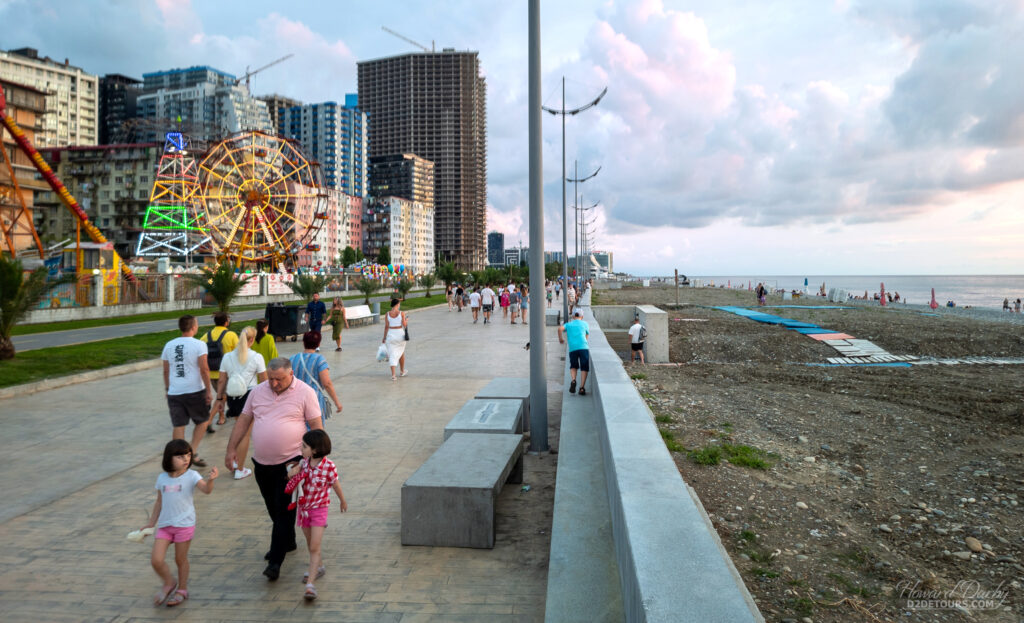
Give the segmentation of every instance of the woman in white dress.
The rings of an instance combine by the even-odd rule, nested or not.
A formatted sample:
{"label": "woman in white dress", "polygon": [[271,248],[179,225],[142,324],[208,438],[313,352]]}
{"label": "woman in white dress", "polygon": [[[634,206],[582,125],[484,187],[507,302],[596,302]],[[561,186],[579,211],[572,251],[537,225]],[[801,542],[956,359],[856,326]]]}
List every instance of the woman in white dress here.
{"label": "woman in white dress", "polygon": [[389,364],[391,369],[392,381],[396,380],[396,365],[400,370],[400,376],[406,376],[407,372],[405,365],[405,350],[407,338],[407,317],[400,309],[401,300],[393,298],[391,302],[391,309],[385,316],[385,331],[382,343],[387,347]]}

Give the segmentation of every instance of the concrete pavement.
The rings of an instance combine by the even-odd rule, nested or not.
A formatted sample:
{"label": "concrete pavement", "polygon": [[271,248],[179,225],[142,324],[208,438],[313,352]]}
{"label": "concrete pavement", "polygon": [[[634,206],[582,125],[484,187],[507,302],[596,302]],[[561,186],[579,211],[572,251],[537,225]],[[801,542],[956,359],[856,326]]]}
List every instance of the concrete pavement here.
{"label": "concrete pavement", "polygon": [[[304,543],[285,560],[280,581],[270,583],[261,575],[271,527],[253,478],[234,482],[227,473],[217,480],[212,496],[197,494],[198,529],[191,550],[190,599],[178,608],[154,608],[150,602],[158,581],[149,564],[150,538],[143,546],[126,541],[123,535],[143,524],[154,500],[153,487],[170,427],[158,368],[0,401],[6,451],[0,458],[0,536],[5,546],[0,554],[0,611],[5,621],[318,621],[534,621],[543,619],[556,455],[527,456],[525,480],[530,492],[506,485],[497,506],[497,545],[491,550],[400,546],[400,485],[443,441],[443,427],[456,411],[495,376],[528,376],[528,327],[500,322],[474,325],[468,312],[449,312],[445,306],[410,312],[409,376],[392,383],[385,364],[373,360],[384,329],[379,324],[345,331],[342,354],[324,348],[345,409],[327,424],[350,511],[342,516],[333,504],[323,552],[328,575],[319,581],[320,600],[305,604],[299,579],[308,561]],[[550,442],[557,447],[563,369],[562,352],[553,327],[546,329]],[[203,440],[198,453],[220,466],[231,424]],[[296,343],[278,343],[282,356],[296,353]]]}

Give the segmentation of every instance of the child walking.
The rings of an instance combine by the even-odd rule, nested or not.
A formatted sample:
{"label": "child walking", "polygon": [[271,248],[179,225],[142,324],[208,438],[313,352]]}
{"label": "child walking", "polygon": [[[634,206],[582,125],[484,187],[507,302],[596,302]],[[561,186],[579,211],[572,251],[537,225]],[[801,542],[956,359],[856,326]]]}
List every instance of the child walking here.
{"label": "child walking", "polygon": [[[174,439],[165,446],[162,464],[164,472],[158,476],[156,483],[157,497],[150,519],[145,528],[157,527],[150,563],[164,584],[154,599],[154,605],[177,606],[188,598],[189,563],[187,556],[196,525],[196,516],[192,492],[197,488],[208,495],[213,489],[213,482],[218,476],[218,469],[214,466],[205,480],[198,472],[189,469],[194,456],[192,446],[184,439]],[[175,544],[175,560],[178,571],[178,577],[176,582],[164,558],[171,543]]]}
{"label": "child walking", "polygon": [[325,574],[325,568],[322,563],[321,544],[326,526],[330,499],[329,490],[333,489],[339,498],[341,512],[347,512],[347,504],[342,491],[335,464],[326,457],[331,451],[331,442],[327,433],[319,429],[306,432],[302,440],[301,451],[303,459],[288,472],[290,478],[285,490],[287,494],[299,488],[297,507],[297,524],[301,529],[306,539],[310,555],[309,569],[302,577],[305,587],[305,600],[312,601],[318,597],[314,581]]}

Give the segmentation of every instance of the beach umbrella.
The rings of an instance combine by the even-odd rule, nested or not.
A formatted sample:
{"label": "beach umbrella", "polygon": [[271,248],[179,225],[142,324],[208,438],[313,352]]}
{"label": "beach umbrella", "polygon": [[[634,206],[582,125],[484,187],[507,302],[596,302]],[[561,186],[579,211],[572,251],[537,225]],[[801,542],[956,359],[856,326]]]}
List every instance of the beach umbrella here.
{"label": "beach umbrella", "polygon": [[881,283],[880,290],[880,305],[882,306],[886,306],[886,295],[884,287],[884,283]]}
{"label": "beach umbrella", "polygon": [[929,305],[931,309],[935,310],[938,306],[938,304],[935,297],[935,290],[933,287],[931,290],[931,300]]}
{"label": "beach umbrella", "polygon": [[731,280],[728,280],[727,284],[727,288],[730,288],[731,290]]}

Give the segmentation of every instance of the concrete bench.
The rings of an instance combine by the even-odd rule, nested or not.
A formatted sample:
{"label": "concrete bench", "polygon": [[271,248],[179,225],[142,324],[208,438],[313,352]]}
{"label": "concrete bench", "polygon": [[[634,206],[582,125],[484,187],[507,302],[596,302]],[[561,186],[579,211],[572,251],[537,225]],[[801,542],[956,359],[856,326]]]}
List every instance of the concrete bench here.
{"label": "concrete bench", "polygon": [[376,318],[368,305],[360,305],[345,308],[346,319],[350,326],[361,326],[367,324],[373,324],[377,322]]}
{"label": "concrete bench", "polygon": [[494,379],[478,392],[475,398],[480,399],[514,399],[522,401],[522,431],[529,431],[530,427],[530,378],[499,377]]}
{"label": "concrete bench", "polygon": [[523,432],[523,409],[521,400],[513,399],[471,399],[458,411],[444,428],[444,439],[447,440],[453,433],[496,433],[515,434]]}
{"label": "concrete bench", "polygon": [[493,548],[495,540],[494,508],[496,499],[504,483],[522,483],[522,435],[484,433],[453,433],[440,447],[403,485],[401,492],[401,544],[452,547]]}
{"label": "concrete bench", "polygon": [[545,310],[545,326],[557,326],[560,324],[561,316],[561,310],[554,308],[549,308]]}

